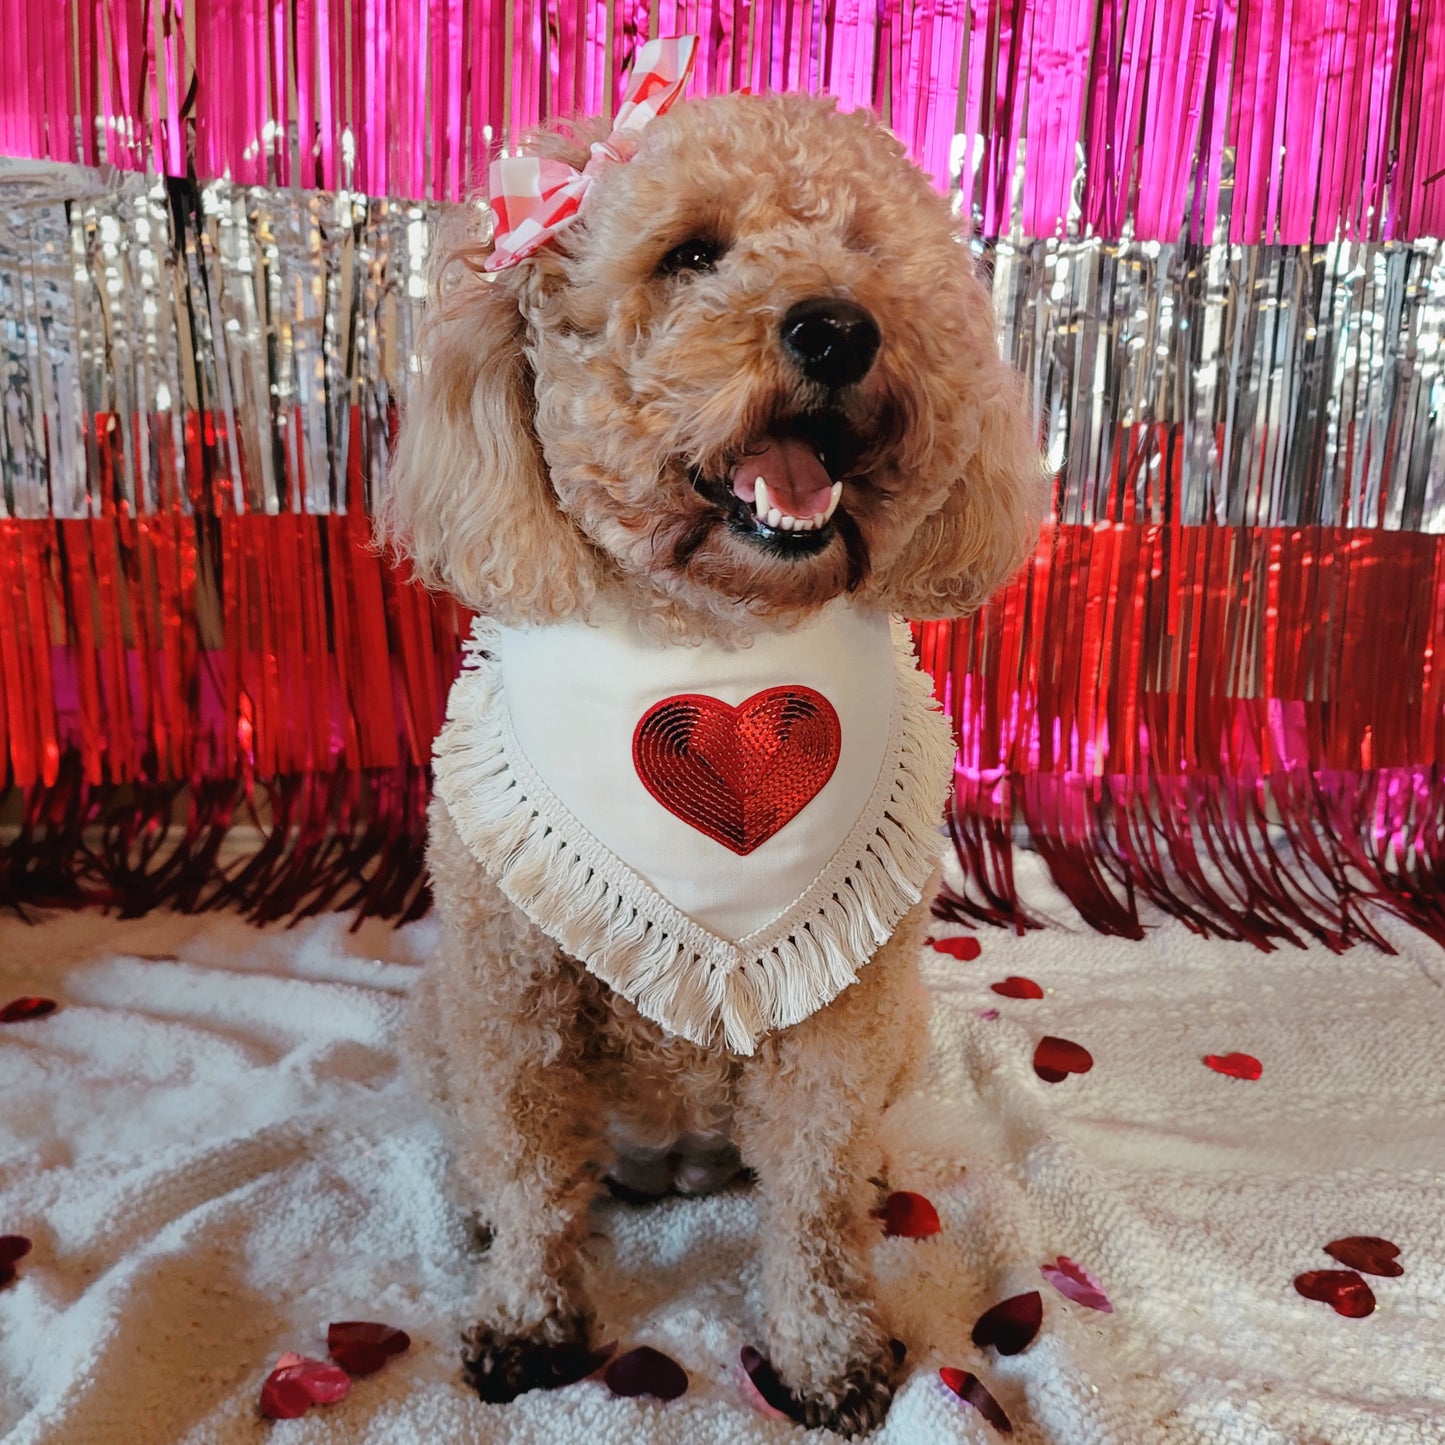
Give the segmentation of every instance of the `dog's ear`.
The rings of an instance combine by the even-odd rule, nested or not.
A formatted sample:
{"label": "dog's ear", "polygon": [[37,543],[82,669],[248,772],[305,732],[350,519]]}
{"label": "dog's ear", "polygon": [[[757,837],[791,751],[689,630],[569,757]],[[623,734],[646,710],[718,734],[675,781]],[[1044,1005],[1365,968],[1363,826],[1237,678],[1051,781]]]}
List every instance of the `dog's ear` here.
{"label": "dog's ear", "polygon": [[485,276],[480,269],[487,249],[453,225],[439,235],[433,261],[433,294],[418,340],[420,370],[412,375],[396,449],[374,527],[378,542],[412,561],[415,578],[486,614],[513,621],[551,620],[585,611],[593,596],[597,563],[590,547],[558,507],[533,428],[534,382],[525,352],[526,330],[517,290],[526,278]]}
{"label": "dog's ear", "polygon": [[973,399],[978,408],[978,441],[938,511],[925,517],[898,558],[876,580],[877,593],[888,610],[917,619],[959,616],[974,610],[1013,573],[1038,542],[1041,511],[1046,501],[1046,470],[1030,418],[1022,381],[993,351],[993,364],[979,378]]}

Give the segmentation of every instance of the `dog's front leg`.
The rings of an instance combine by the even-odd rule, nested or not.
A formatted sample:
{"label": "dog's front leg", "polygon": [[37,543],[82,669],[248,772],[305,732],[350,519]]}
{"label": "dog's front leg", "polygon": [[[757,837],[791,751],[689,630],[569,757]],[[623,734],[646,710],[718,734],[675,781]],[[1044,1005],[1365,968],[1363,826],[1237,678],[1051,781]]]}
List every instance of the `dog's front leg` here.
{"label": "dog's front leg", "polygon": [[743,1071],[738,1126],[744,1161],[756,1172],[763,1199],[762,1264],[767,1309],[766,1344],[770,1360],[797,1401],[805,1423],[848,1434],[865,1433],[881,1422],[892,1398],[896,1365],[876,1299],[870,1253],[880,1234],[871,1216],[882,1159],[877,1122],[906,1053],[919,1046],[909,1030],[917,1025],[913,930],[904,928],[829,1007],[767,1039]]}
{"label": "dog's front leg", "polygon": [[596,1191],[597,1109],[586,1044],[596,1031],[596,998],[587,975],[520,914],[470,858],[440,804],[434,809],[429,860],[445,930],[439,956],[430,967],[424,1010],[417,1020],[449,1122],[452,1192],[489,1243],[481,1259],[465,1356],[466,1377],[484,1400],[506,1401],[527,1390],[566,1383],[582,1374],[592,1316],[582,1283],[579,1252],[588,1204]]}

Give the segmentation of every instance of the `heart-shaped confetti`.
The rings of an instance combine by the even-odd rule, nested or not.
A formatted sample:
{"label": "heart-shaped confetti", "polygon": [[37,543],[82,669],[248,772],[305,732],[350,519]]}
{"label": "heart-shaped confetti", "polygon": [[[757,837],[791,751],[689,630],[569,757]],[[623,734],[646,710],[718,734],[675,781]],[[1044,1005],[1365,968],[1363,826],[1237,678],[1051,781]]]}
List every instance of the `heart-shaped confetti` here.
{"label": "heart-shaped confetti", "polygon": [[1366,1281],[1353,1270],[1314,1270],[1295,1277],[1294,1284],[1297,1291],[1306,1298],[1327,1303],[1340,1315],[1351,1318],[1364,1318],[1375,1310],[1375,1297]]}
{"label": "heart-shaped confetti", "polygon": [[940,1378],[950,1391],[975,1409],[1002,1434],[1012,1434],[1012,1425],[1006,1414],[992,1395],[974,1374],[951,1367],[942,1367],[939,1371]]}
{"label": "heart-shaped confetti", "polygon": [[1384,1238],[1369,1236],[1353,1236],[1332,1241],[1324,1247],[1326,1253],[1349,1268],[1363,1273],[1387,1277],[1398,1277],[1404,1273],[1403,1267],[1396,1262],[1400,1248]]}
{"label": "heart-shaped confetti", "polygon": [[1247,1080],[1258,1080],[1262,1073],[1262,1064],[1258,1059],[1248,1054],[1236,1052],[1221,1056],[1212,1054],[1204,1056],[1203,1062],[1213,1071],[1232,1077]]}
{"label": "heart-shaped confetti", "polygon": [[982,951],[980,942],[969,934],[952,937],[931,939],[931,945],[935,950],[949,955],[960,961],[971,961],[980,957]]}
{"label": "heart-shaped confetti", "polygon": [[689,1381],[686,1371],[666,1354],[647,1346],[640,1346],[618,1357],[609,1364],[604,1375],[605,1383],[613,1394],[624,1397],[651,1396],[667,1402],[686,1393]]}
{"label": "heart-shaped confetti", "polygon": [[25,996],[14,999],[0,1008],[0,1023],[9,1023],[43,1017],[57,1011],[58,1005],[55,1000],[42,997]]}
{"label": "heart-shaped confetti", "polygon": [[985,1311],[973,1328],[972,1341],[981,1348],[993,1346],[1000,1355],[1014,1355],[1022,1352],[1033,1341],[1042,1323],[1042,1297],[1038,1291],[1031,1291],[1007,1299]]}
{"label": "heart-shaped confetti", "polygon": [[1002,996],[1018,999],[1041,999],[1045,997],[1044,990],[1033,980],[1020,976],[1009,976],[1003,980],[990,985],[992,991]]}
{"label": "heart-shaped confetti", "polygon": [[927,1237],[941,1232],[941,1223],[935,1207],[925,1196],[909,1191],[897,1191],[889,1194],[882,1210],[876,1213],[883,1219],[885,1236],[915,1239]]}
{"label": "heart-shaped confetti", "polygon": [[1087,1049],[1077,1043],[1057,1037],[1048,1036],[1040,1040],[1036,1048],[1032,1064],[1037,1075],[1046,1082],[1058,1083],[1072,1073],[1082,1074],[1088,1072],[1093,1066],[1093,1058]]}
{"label": "heart-shaped confetti", "polygon": [[1047,1281],[1068,1299],[1092,1309],[1113,1313],[1112,1303],[1100,1283],[1083,1266],[1066,1256],[1058,1256],[1055,1263],[1042,1265],[1041,1272]]}
{"label": "heart-shaped confetti", "polygon": [[345,1397],[351,1386],[351,1377],[337,1365],[286,1352],[261,1387],[260,1414],[271,1419],[287,1419],[299,1417],[314,1404],[331,1404]]}
{"label": "heart-shaped confetti", "polygon": [[352,1376],[364,1376],[377,1372],[391,1356],[404,1352],[410,1346],[410,1337],[404,1332],[381,1323],[353,1321],[332,1322],[328,1327],[327,1344],[331,1358]]}
{"label": "heart-shaped confetti", "polygon": [[5,1287],[17,1277],[16,1262],[29,1253],[32,1247],[31,1239],[20,1235],[2,1235],[0,1239],[0,1287]]}

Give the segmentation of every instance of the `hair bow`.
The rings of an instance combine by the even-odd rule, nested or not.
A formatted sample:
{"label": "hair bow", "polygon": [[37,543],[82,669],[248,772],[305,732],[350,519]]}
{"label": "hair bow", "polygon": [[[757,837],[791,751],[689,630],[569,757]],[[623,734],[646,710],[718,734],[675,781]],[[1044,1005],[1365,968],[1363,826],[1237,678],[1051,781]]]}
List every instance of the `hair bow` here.
{"label": "hair bow", "polygon": [[527,156],[504,157],[490,167],[490,205],[497,219],[493,251],[484,265],[489,273],[509,267],[535,252],[575,219],[588,190],[605,165],[630,159],[636,152],[640,131],[679,98],[691,73],[698,43],[696,35],[651,40],[640,49],[612,131],[606,141],[592,144],[590,158],[582,172],[559,160]]}

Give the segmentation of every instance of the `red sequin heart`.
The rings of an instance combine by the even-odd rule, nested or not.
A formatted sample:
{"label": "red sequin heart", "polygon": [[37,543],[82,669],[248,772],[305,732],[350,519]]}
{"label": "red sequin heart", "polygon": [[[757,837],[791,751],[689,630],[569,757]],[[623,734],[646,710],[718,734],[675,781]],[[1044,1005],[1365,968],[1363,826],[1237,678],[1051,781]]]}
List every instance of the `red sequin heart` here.
{"label": "red sequin heart", "polygon": [[1025,977],[1017,976],[1010,976],[1001,981],[990,985],[992,991],[1002,996],[1020,999],[1041,999],[1045,996],[1044,991],[1037,983]]}
{"label": "red sequin heart", "polygon": [[975,938],[967,934],[953,937],[931,939],[931,945],[935,950],[949,955],[961,961],[970,961],[978,958],[981,954],[981,943]]}
{"label": "red sequin heart", "polygon": [[1384,1238],[1369,1236],[1354,1236],[1333,1241],[1324,1247],[1326,1253],[1351,1269],[1378,1276],[1397,1277],[1404,1273],[1403,1267],[1396,1262],[1400,1248]]}
{"label": "red sequin heart", "polygon": [[263,1416],[273,1419],[299,1418],[313,1404],[333,1404],[350,1392],[351,1379],[339,1366],[289,1353],[281,1355],[276,1367],[263,1383],[260,1398],[260,1410]]}
{"label": "red sequin heart", "polygon": [[884,1207],[877,1215],[882,1218],[886,1237],[923,1238],[941,1232],[941,1223],[935,1207],[926,1197],[911,1191],[896,1191],[889,1194]]}
{"label": "red sequin heart", "polygon": [[1044,1081],[1052,1083],[1060,1082],[1070,1073],[1086,1073],[1093,1067],[1093,1059],[1089,1051],[1079,1044],[1057,1037],[1049,1036],[1042,1039],[1037,1046],[1033,1062],[1035,1072]]}
{"label": "red sequin heart", "polygon": [[952,1367],[941,1367],[939,1373],[941,1380],[956,1395],[975,1409],[1001,1433],[1012,1434],[1012,1425],[1006,1414],[992,1395],[974,1374]]}
{"label": "red sequin heart", "polygon": [[1262,1073],[1262,1066],[1259,1060],[1247,1054],[1237,1052],[1222,1056],[1212,1054],[1204,1057],[1203,1062],[1213,1071],[1236,1078],[1248,1080],[1258,1080]]}
{"label": "red sequin heart", "polygon": [[741,856],[752,852],[790,822],[826,785],[836,768],[842,735],[836,712],[823,695],[803,685],[767,688],[735,708],[707,695],[689,694],[667,698],[652,706],[637,725],[633,741],[633,764],[646,790],[669,812]]}
{"label": "red sequin heart", "polygon": [[1374,1311],[1376,1302],[1372,1291],[1364,1279],[1353,1270],[1317,1270],[1304,1273],[1295,1278],[1294,1285],[1297,1291],[1306,1298],[1327,1303],[1340,1315],[1352,1318],[1364,1318]]}
{"label": "red sequin heart", "polygon": [[1043,1312],[1042,1297],[1037,1290],[1006,1299],[992,1307],[979,1317],[972,1331],[972,1341],[980,1348],[992,1345],[1001,1356],[1021,1353],[1034,1339],[1041,1325]]}

